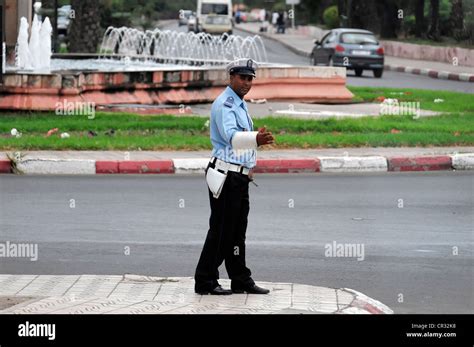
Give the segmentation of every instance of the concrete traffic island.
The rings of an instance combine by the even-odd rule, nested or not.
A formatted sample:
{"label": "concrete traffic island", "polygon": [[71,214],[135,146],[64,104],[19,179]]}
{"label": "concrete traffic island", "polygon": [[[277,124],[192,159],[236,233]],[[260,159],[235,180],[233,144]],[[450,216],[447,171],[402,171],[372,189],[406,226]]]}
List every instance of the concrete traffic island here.
{"label": "concrete traffic island", "polygon": [[[376,300],[354,290],[345,288],[338,289],[308,285],[288,283],[260,282],[256,283],[271,290],[269,295],[234,294],[229,296],[198,295],[194,293],[194,280],[189,277],[155,277],[135,275],[112,276],[92,275],[63,275],[59,276],[39,275],[0,275],[0,307],[8,307],[0,311],[0,314],[322,314],[394,314],[390,308]],[[223,287],[230,288],[230,281],[224,279],[219,281]],[[4,302],[10,302],[14,305],[9,307]]]}
{"label": "concrete traffic island", "polygon": [[[4,83],[0,88],[0,110],[27,111],[53,111],[66,102],[77,107],[82,103],[92,103],[96,106],[127,104],[161,105],[166,104],[190,104],[212,102],[222,91],[228,83],[228,75],[223,67],[194,67],[184,66],[180,68],[163,68],[158,71],[139,71],[111,72],[89,71],[71,72],[65,71],[42,74],[20,72],[16,73],[7,73],[4,78]],[[330,67],[313,67],[268,65],[260,67],[251,91],[246,97],[250,99],[287,100],[314,103],[318,102],[329,103],[348,103],[352,101],[353,94],[346,88],[346,72],[344,68]]]}

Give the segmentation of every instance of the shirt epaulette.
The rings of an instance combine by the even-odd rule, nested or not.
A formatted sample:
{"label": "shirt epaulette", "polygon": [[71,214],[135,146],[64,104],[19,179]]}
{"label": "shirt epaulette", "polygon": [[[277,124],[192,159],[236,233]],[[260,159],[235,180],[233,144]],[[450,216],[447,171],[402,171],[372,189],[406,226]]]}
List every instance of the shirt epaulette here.
{"label": "shirt epaulette", "polygon": [[234,98],[231,96],[229,96],[224,103],[224,106],[228,108],[232,108],[234,105]]}

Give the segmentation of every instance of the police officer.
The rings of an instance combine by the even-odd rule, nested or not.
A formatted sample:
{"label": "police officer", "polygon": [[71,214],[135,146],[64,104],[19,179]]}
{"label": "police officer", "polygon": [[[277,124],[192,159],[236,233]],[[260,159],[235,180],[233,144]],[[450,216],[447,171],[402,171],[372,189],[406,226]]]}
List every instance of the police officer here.
{"label": "police officer", "polygon": [[[268,294],[269,290],[257,286],[252,278],[250,269],[246,266],[245,253],[245,244],[247,224],[249,209],[249,184],[253,179],[252,169],[256,164],[256,150],[258,146],[275,143],[272,133],[263,128],[258,131],[253,131],[253,124],[244,97],[250,90],[258,65],[251,59],[240,59],[230,63],[227,67],[230,83],[214,102],[211,109],[210,130],[210,137],[213,147],[212,156],[205,173],[211,168],[215,168],[227,174],[220,194],[217,199],[209,189],[209,194],[211,213],[208,232],[195,273],[195,292],[199,294],[226,295],[234,293]],[[231,280],[231,290],[222,288],[218,283],[219,275],[218,269],[224,260],[226,269]]]}

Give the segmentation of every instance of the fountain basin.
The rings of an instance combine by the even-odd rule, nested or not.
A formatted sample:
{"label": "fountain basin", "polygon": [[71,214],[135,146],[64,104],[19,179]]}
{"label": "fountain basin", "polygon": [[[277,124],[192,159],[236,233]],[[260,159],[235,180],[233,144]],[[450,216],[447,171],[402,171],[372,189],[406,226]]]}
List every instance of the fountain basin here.
{"label": "fountain basin", "polygon": [[[197,67],[183,66],[165,66],[133,71],[58,71],[50,73],[34,73],[22,71],[8,72],[4,77],[4,83],[0,87],[0,110],[17,110],[53,111],[65,103],[93,103],[97,106],[119,104],[191,104],[212,102],[228,84],[228,76],[223,66],[201,66]],[[346,103],[351,102],[353,95],[346,87],[346,73],[345,68],[309,66],[268,65],[259,68],[251,91],[245,99],[283,100],[316,103]]]}

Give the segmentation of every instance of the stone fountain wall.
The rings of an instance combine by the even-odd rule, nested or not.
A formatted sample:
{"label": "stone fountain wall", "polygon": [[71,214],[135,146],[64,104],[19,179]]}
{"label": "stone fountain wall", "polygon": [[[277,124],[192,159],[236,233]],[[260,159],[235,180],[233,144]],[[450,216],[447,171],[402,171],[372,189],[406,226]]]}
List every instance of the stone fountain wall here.
{"label": "stone fountain wall", "polygon": [[[181,69],[165,69],[158,71],[120,72],[66,72],[46,74],[34,74],[10,73],[5,75],[4,84],[0,86],[0,110],[24,110],[53,111],[57,109],[58,104],[69,103],[94,102],[97,106],[115,104],[188,104],[212,102],[222,91],[228,83],[228,75],[223,68],[183,68]],[[319,103],[346,103],[352,100],[353,95],[346,87],[346,73],[344,68],[332,67],[271,67],[259,68],[251,91],[245,99],[283,100]]]}

